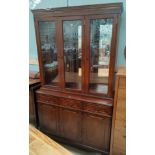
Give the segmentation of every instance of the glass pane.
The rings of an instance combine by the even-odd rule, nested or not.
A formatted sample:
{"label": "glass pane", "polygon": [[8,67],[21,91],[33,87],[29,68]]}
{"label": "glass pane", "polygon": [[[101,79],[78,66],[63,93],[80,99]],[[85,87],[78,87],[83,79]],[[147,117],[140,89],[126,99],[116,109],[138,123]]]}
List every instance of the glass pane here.
{"label": "glass pane", "polygon": [[39,22],[40,38],[41,44],[42,56],[44,68],[45,74],[44,76],[45,80],[45,84],[58,85],[58,63],[57,56],[56,43],[56,39],[55,35],[56,31],[55,22]]}
{"label": "glass pane", "polygon": [[82,23],[80,20],[77,20],[73,21],[64,21],[63,24],[63,29],[64,47],[64,55],[65,79],[65,86],[66,88],[81,89],[82,81],[82,69],[81,65],[82,55]]}
{"label": "glass pane", "polygon": [[110,51],[111,47],[112,31],[112,19],[96,19],[94,20],[90,20],[90,62],[90,76],[89,91],[93,93],[102,93],[107,94],[108,90],[108,83],[109,69]]}

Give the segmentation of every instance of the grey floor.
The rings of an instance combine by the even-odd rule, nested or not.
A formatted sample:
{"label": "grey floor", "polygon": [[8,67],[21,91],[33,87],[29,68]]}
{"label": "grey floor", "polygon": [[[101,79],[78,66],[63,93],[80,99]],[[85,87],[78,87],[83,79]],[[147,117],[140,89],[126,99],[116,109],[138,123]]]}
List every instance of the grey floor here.
{"label": "grey floor", "polygon": [[75,155],[102,155],[100,153],[94,152],[90,152],[86,151],[73,147],[66,145],[62,144],[64,147]]}

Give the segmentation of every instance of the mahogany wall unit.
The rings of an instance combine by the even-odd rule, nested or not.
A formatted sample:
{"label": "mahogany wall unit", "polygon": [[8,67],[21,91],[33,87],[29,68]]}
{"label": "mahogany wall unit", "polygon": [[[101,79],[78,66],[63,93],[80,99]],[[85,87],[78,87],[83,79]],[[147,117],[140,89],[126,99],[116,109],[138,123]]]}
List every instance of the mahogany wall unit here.
{"label": "mahogany wall unit", "polygon": [[124,68],[120,68],[117,73],[116,86],[116,91],[114,101],[113,115],[112,126],[111,146],[110,149],[110,155],[126,155],[126,69]]}
{"label": "mahogany wall unit", "polygon": [[36,34],[40,70],[41,80],[41,88],[36,93],[37,100],[40,129],[45,133],[60,141],[67,142],[73,145],[76,145],[84,148],[96,150],[104,154],[108,154],[110,149],[110,139],[113,107],[114,87],[114,76],[115,62],[117,39],[117,35],[120,15],[122,10],[122,3],[114,3],[110,4],[106,4],[62,8],[33,10]]}

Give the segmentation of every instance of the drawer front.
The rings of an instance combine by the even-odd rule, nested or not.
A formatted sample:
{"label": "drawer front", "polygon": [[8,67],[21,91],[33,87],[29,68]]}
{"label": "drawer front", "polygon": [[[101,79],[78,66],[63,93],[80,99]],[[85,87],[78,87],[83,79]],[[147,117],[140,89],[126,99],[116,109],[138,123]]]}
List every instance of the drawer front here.
{"label": "drawer front", "polygon": [[60,98],[60,106],[62,106],[68,108],[76,109],[80,110],[81,108],[81,102],[77,100],[69,99],[64,98]]}
{"label": "drawer front", "polygon": [[109,116],[112,116],[112,107],[108,106],[106,106],[99,104],[92,103],[82,102],[83,104],[83,110],[88,112],[92,112],[97,114]]}
{"label": "drawer front", "polygon": [[58,97],[56,97],[49,95],[37,94],[37,101],[45,102],[46,103],[59,104],[59,102],[60,102]]}

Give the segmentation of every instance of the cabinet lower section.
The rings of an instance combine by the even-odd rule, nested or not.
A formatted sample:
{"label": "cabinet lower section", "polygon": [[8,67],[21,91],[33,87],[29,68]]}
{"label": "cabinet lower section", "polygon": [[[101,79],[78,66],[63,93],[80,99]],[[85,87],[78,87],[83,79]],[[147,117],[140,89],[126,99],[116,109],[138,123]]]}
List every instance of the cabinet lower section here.
{"label": "cabinet lower section", "polygon": [[57,140],[61,140],[67,142],[71,144],[75,144],[84,148],[88,148],[91,149],[107,154],[109,153],[110,143],[111,125],[112,117],[111,119],[112,111],[112,105],[104,105],[76,99],[72,98],[70,99],[65,96],[62,95],[62,97],[49,94],[43,94],[38,91],[37,93],[38,113],[39,118],[40,130],[52,136],[52,138],[56,137]]}

